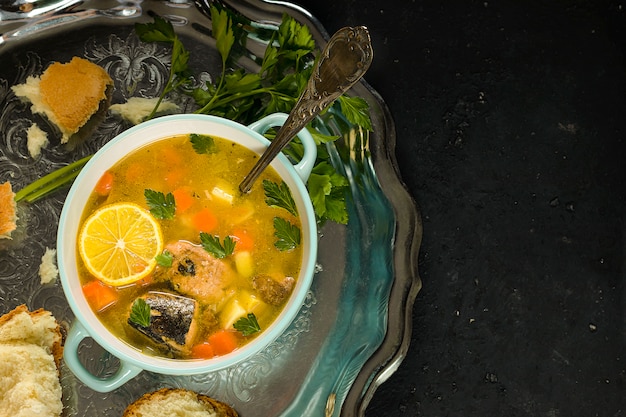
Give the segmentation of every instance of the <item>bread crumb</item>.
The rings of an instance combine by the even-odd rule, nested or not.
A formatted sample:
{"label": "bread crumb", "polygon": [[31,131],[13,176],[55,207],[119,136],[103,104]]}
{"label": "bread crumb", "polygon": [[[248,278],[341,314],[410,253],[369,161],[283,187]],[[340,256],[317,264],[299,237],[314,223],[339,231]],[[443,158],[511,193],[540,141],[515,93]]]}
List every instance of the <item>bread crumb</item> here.
{"label": "bread crumb", "polygon": [[41,284],[47,284],[51,282],[55,281],[58,276],[58,270],[56,264],[56,249],[45,248],[47,249],[41,259],[41,262],[39,270],[39,275],[41,280]]}
{"label": "bread crumb", "polygon": [[[111,105],[110,108],[111,112],[118,115],[134,124],[139,124],[147,117],[148,117],[158,102],[158,98],[152,98],[132,97],[125,103]],[[171,111],[178,108],[177,104],[164,100],[159,105],[157,113],[161,113]]]}
{"label": "bread crumb", "polygon": [[32,158],[36,158],[41,154],[41,149],[47,146],[49,142],[46,132],[39,128],[37,124],[33,123],[27,131],[27,145],[29,153]]}

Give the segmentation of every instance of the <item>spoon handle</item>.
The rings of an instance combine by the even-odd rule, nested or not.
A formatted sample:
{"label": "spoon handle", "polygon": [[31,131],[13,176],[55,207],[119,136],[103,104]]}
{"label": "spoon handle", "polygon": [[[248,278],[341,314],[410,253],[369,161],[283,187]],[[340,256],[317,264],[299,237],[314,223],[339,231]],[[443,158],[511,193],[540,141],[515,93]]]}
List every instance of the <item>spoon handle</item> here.
{"label": "spoon handle", "polygon": [[365,26],[342,28],[332,36],[319,58],[305,89],[283,125],[278,132],[275,138],[239,186],[241,192],[247,193],[259,175],[291,140],[303,128],[315,117],[362,78],[372,62],[373,54],[369,32]]}

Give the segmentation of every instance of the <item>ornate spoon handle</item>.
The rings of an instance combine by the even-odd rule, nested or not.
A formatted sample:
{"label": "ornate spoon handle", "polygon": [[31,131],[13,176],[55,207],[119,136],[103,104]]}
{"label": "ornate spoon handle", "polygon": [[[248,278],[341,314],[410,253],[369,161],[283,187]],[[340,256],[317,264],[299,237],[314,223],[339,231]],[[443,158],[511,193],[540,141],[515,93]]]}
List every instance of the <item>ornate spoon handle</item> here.
{"label": "ornate spoon handle", "polygon": [[342,28],[332,36],[322,53],[302,94],[275,138],[242,182],[239,187],[242,192],[247,193],[259,175],[300,130],[304,128],[310,121],[362,78],[372,62],[373,54],[369,32],[365,26]]}

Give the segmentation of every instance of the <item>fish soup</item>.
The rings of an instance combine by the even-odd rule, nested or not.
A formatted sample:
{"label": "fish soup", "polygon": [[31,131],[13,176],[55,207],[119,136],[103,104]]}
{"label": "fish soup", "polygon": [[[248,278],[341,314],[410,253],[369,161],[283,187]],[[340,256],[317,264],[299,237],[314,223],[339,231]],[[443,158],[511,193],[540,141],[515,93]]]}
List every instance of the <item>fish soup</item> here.
{"label": "fish soup", "polygon": [[141,279],[118,286],[96,277],[85,261],[87,255],[79,253],[78,268],[83,291],[92,309],[101,321],[113,334],[144,353],[176,359],[204,359],[225,354],[245,344],[269,326],[285,305],[294,287],[302,262],[300,239],[301,224],[288,188],[273,168],[267,168],[249,194],[241,194],[237,186],[258,158],[253,152],[224,138],[192,134],[176,136],[147,145],[129,154],[103,175],[86,205],[81,224],[101,208],[120,203],[132,203],[149,212],[160,229],[163,250],[156,258],[156,266]]}

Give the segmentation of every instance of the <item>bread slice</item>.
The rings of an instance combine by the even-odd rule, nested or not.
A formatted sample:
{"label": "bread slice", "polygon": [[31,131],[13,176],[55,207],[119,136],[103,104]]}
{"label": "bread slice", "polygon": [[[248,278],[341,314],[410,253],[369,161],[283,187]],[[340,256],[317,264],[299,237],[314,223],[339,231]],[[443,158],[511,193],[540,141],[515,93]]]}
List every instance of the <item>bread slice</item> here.
{"label": "bread slice", "polygon": [[237,412],[228,405],[202,394],[197,393],[193,391],[179,388],[164,388],[154,392],[147,393],[128,406],[122,417],[162,417],[166,416],[189,417],[238,417]]}
{"label": "bread slice", "polygon": [[76,134],[100,108],[102,102],[108,102],[107,90],[114,82],[103,68],[85,59],[78,57],[73,57],[69,63],[56,62],[50,65],[40,77],[29,76],[24,84],[14,85],[12,89],[16,96],[27,99],[31,102],[31,111],[43,114],[54,124],[58,127],[62,134],[61,143],[67,143],[72,135]]}
{"label": "bread slice", "polygon": [[59,417],[63,411],[62,390],[59,378],[59,366],[63,351],[63,338],[60,327],[50,312],[42,309],[30,312],[26,306],[22,305],[0,317],[0,375],[0,416],[23,417],[37,416],[46,417]]}
{"label": "bread slice", "polygon": [[16,229],[16,223],[17,219],[16,212],[15,194],[13,193],[11,184],[8,181],[0,185],[0,239],[10,239],[12,231]]}

